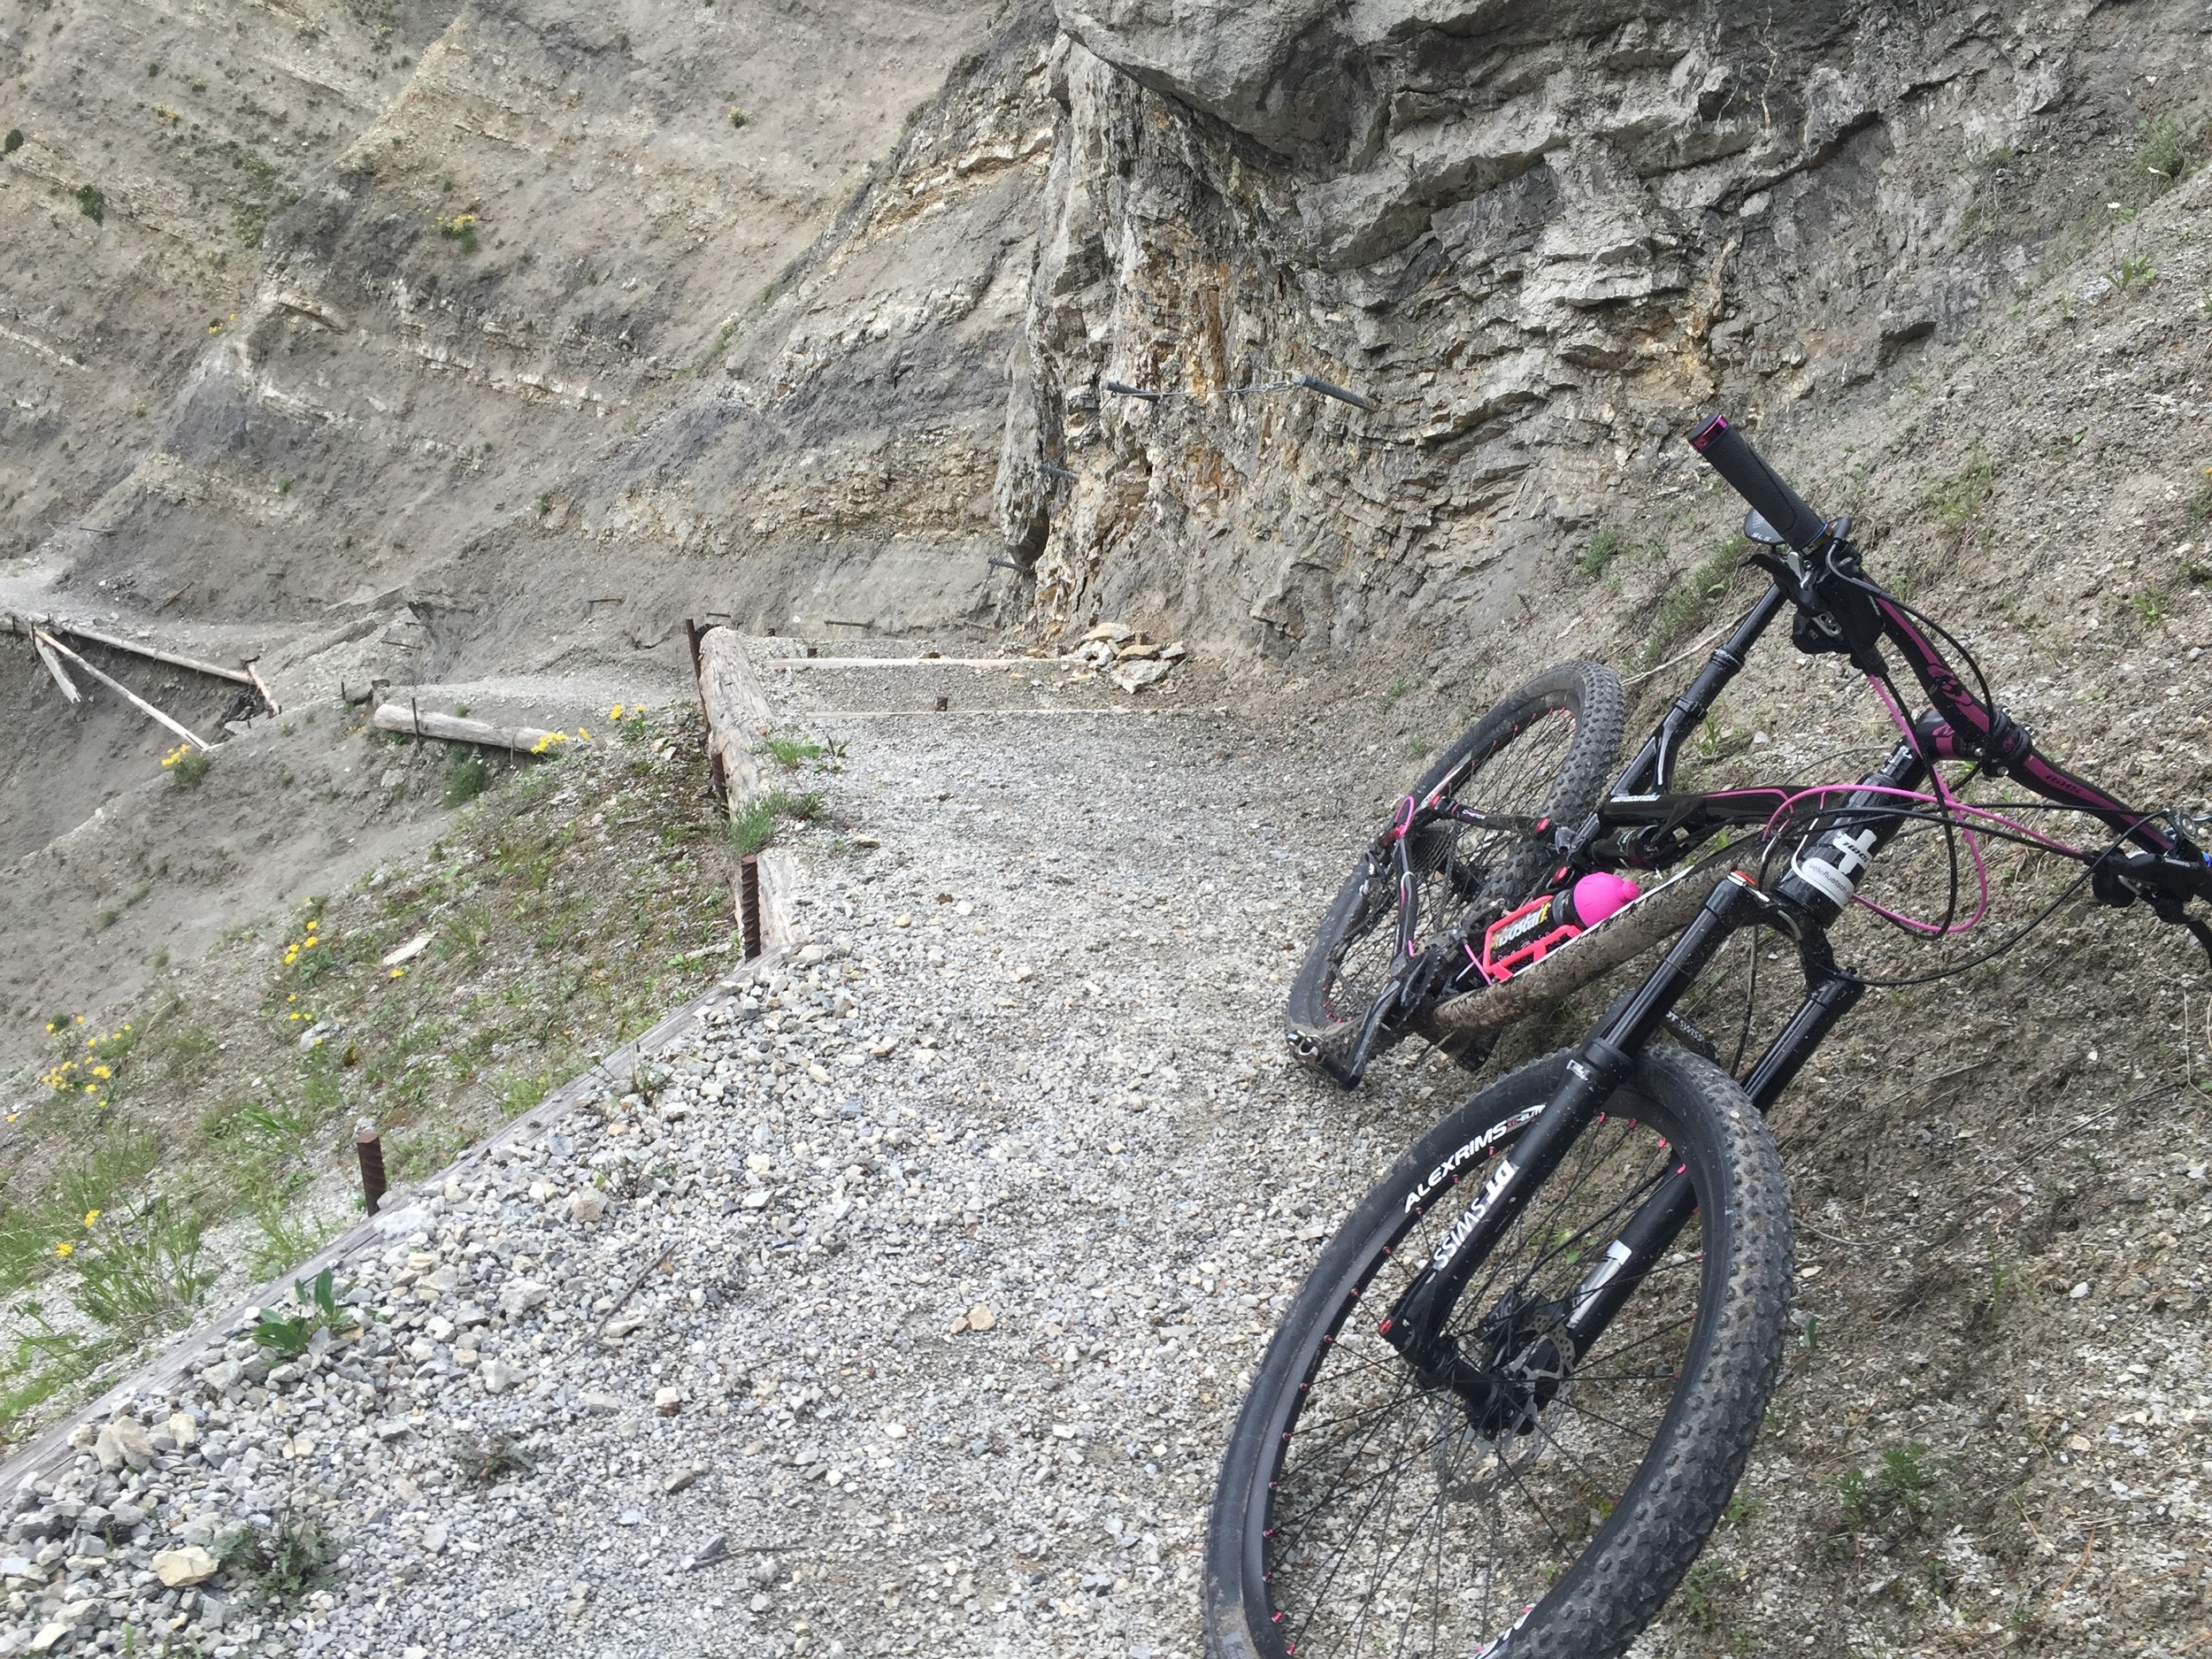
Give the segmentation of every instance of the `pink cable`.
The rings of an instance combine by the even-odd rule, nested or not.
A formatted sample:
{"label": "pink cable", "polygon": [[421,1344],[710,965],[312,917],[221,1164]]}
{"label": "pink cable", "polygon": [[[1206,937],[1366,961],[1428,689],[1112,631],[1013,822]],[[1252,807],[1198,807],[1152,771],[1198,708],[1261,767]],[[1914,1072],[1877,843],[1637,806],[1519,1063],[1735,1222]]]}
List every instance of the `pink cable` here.
{"label": "pink cable", "polygon": [[[1986,913],[1989,900],[1986,872],[1978,841],[1970,831],[1961,829],[1978,879],[1978,902],[1972,914],[1963,921],[1941,926],[1906,916],[1855,893],[1853,902],[1910,931],[1927,937],[1943,937],[1971,930]],[[1933,795],[1879,786],[1823,786],[1789,795],[1768,820],[1767,835],[1771,836],[1778,824],[1799,801],[1841,793],[1874,794],[1932,806],[1955,812],[1963,810],[1946,787],[1938,770],[1931,764],[1930,772],[1937,792]],[[1879,682],[1869,677],[1869,683],[1909,741],[1916,741],[1909,722]]]}

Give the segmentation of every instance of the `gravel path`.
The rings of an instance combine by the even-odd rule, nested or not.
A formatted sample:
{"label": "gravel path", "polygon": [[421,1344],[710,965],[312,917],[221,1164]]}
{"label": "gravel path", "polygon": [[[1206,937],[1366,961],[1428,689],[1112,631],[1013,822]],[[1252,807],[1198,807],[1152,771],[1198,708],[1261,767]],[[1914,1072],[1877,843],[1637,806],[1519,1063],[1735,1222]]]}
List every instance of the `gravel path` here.
{"label": "gravel path", "polygon": [[[0,1650],[369,1655],[1196,1654],[1196,1549],[1214,1468],[1246,1368],[1335,1215],[1429,1113],[1392,1112],[1392,1100],[1439,1079],[1394,1067],[1356,1100],[1323,1093],[1285,1064],[1277,1034],[1280,998],[1319,883],[1332,885],[1363,804],[1302,773],[1307,752],[1223,718],[1127,716],[1056,722],[1047,751],[1033,718],[824,722],[852,742],[842,774],[823,780],[837,822],[800,837],[806,947],[789,966],[726,984],[727,998],[622,1093],[580,1105],[474,1181],[416,1197],[347,1295],[368,1326],[289,1365],[242,1340],[213,1356],[191,1394],[144,1402],[50,1489],[24,1491],[4,1552],[11,1619]],[[342,1551],[322,1586],[282,1607],[260,1598],[242,1561],[188,1585],[240,1525],[277,1530],[311,1518]]]}

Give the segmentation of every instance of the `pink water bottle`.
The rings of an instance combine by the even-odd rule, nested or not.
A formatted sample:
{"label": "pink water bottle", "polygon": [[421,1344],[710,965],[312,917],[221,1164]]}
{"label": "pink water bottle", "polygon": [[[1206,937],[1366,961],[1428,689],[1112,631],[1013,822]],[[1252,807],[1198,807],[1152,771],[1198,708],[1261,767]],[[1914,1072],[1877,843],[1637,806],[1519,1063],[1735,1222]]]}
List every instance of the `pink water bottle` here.
{"label": "pink water bottle", "polygon": [[1617,913],[1640,895],[1640,886],[1632,879],[1610,872],[1594,872],[1579,879],[1570,891],[1563,916],[1555,909],[1555,920],[1587,930]]}

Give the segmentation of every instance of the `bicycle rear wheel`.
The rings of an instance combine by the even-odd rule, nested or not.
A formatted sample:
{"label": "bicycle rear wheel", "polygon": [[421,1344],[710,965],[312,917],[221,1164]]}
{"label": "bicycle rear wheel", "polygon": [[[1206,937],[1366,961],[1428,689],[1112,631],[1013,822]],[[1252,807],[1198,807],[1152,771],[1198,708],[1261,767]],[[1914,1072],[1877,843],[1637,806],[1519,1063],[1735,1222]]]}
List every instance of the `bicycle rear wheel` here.
{"label": "bicycle rear wheel", "polygon": [[[1610,778],[1624,731],[1625,696],[1617,677],[1601,664],[1580,660],[1547,669],[1497,703],[1438,758],[1409,792],[1419,800],[1459,772],[1464,774],[1444,798],[1493,813],[1528,818],[1580,819],[1596,806]],[[1397,891],[1394,870],[1370,855],[1344,883],[1308,950],[1287,1001],[1287,1032],[1295,1052],[1341,1079],[1350,1049],[1396,964]],[[1502,830],[1445,822],[1423,831],[1413,850],[1417,876],[1415,948],[1479,903],[1502,910],[1533,896],[1549,864],[1545,845]]]}
{"label": "bicycle rear wheel", "polygon": [[[1781,1164],[1763,1120],[1733,1081],[1709,1063],[1670,1045],[1655,1046],[1476,1271],[1444,1322],[1461,1356],[1517,1394],[1519,1413],[1500,1428],[1496,1396],[1425,1386],[1377,1329],[1564,1074],[1564,1053],[1531,1063],[1476,1095],[1397,1163],[1333,1238],[1272,1340],[1234,1429],[1214,1501],[1205,1561],[1205,1623],[1215,1659],[1355,1659],[1366,1655],[1609,1659],[1623,1650],[1670,1596],[1721,1514],[1755,1439],[1778,1370],[1789,1283],[1791,1228]],[[1586,1353],[1565,1362],[1549,1341],[1582,1281],[1643,1198],[1678,1167],[1688,1170],[1699,1210]],[[1522,1376],[1532,1353],[1550,1369]]]}

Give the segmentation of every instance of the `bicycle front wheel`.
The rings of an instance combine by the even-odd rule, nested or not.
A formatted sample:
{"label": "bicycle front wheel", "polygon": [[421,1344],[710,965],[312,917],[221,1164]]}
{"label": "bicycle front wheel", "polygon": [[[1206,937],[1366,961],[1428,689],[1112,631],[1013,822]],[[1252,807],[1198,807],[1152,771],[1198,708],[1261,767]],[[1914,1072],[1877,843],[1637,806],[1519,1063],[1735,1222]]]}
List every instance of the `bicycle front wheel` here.
{"label": "bicycle front wheel", "polygon": [[[1531,1063],[1476,1095],[1399,1162],[1336,1233],[1272,1340],[1233,1432],[1214,1502],[1206,1554],[1206,1626],[1215,1659],[1347,1659],[1381,1655],[1606,1659],[1621,1652],[1663,1604],[1701,1548],[1740,1475],[1777,1377],[1788,1297],[1792,1230],[1781,1165],[1764,1121],[1734,1082],[1711,1064],[1672,1046],[1655,1046],[1476,1271],[1443,1323],[1458,1353],[1491,1383],[1521,1392],[1520,1409],[1501,1413],[1487,1385],[1425,1386],[1377,1330],[1564,1073],[1564,1053]],[[1586,1353],[1565,1360],[1557,1332],[1582,1281],[1645,1197],[1678,1168],[1689,1173],[1698,1211]],[[1549,1369],[1526,1375],[1532,1353]]]}

